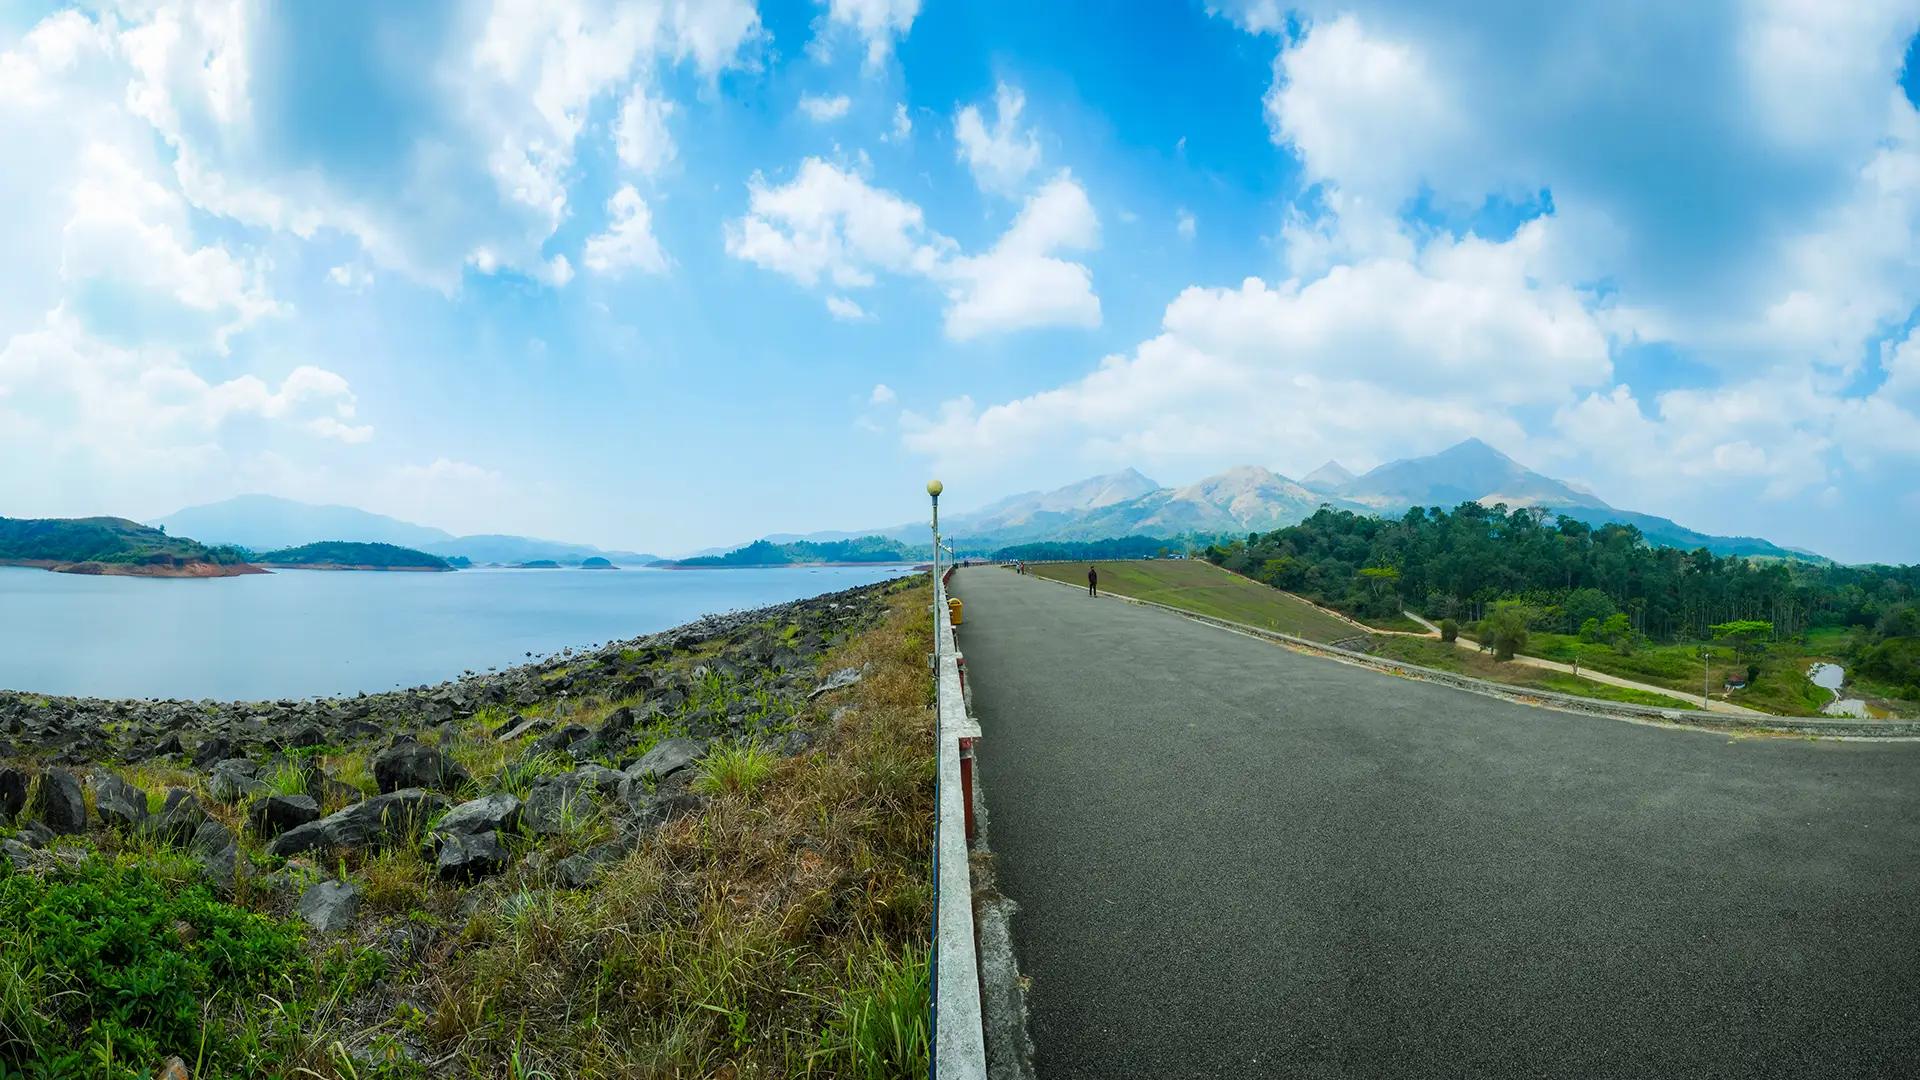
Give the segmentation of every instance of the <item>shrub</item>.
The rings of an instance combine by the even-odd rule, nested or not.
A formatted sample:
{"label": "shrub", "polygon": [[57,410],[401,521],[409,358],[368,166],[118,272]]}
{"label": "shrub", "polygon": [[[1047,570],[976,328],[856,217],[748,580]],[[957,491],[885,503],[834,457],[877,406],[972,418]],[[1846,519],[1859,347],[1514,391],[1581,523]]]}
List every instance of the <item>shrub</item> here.
{"label": "shrub", "polygon": [[1443,642],[1452,643],[1457,640],[1459,632],[1459,625],[1452,617],[1441,619],[1439,626],[1440,637]]}
{"label": "shrub", "polygon": [[704,760],[696,785],[697,790],[710,794],[733,792],[745,794],[754,791],[771,775],[777,760],[775,755],[753,743],[737,743],[710,753]]}
{"label": "shrub", "polygon": [[1526,644],[1528,636],[1529,611],[1525,606],[1516,602],[1507,601],[1495,604],[1493,609],[1483,621],[1483,633],[1494,649],[1496,659],[1504,661],[1512,659]]}
{"label": "shrub", "polygon": [[144,868],[91,860],[46,881],[20,873],[0,878],[0,1034],[0,1059],[33,1063],[25,1075],[143,1078],[170,1053],[207,1062],[209,1074],[248,1073],[220,1026],[203,1021],[203,1010],[236,1005],[253,1006],[255,996],[281,989],[300,958],[300,937],[290,926],[216,900],[203,884],[171,890]]}

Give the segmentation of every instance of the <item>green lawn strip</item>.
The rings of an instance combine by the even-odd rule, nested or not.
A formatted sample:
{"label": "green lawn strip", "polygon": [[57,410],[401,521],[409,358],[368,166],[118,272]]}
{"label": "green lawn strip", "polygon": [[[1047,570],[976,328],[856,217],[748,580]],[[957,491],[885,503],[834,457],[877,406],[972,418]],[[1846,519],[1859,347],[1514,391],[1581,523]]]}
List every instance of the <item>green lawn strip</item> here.
{"label": "green lawn strip", "polygon": [[[1289,594],[1252,581],[1198,560],[1144,560],[1097,562],[1102,591],[1156,602],[1209,616],[1252,625],[1321,642],[1333,642],[1365,632]],[[1040,575],[1084,587],[1088,566],[1087,562],[1030,564],[1030,570]]]}
{"label": "green lawn strip", "polygon": [[1494,660],[1491,655],[1470,652],[1434,639],[1391,637],[1376,640],[1375,655],[1512,686],[1519,689],[1533,689],[1616,702],[1664,708],[1691,708],[1694,704],[1675,696],[1670,696],[1578,678],[1570,674]]}

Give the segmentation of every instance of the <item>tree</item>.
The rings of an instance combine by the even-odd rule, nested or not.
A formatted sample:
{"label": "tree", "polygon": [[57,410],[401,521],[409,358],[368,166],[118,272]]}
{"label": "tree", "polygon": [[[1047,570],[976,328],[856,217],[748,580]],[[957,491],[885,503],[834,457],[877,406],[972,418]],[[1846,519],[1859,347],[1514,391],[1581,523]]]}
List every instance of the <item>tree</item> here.
{"label": "tree", "polygon": [[1530,612],[1526,606],[1516,601],[1501,601],[1496,603],[1482,624],[1482,635],[1493,646],[1496,660],[1511,660],[1527,643]]}
{"label": "tree", "polygon": [[1458,624],[1452,617],[1441,619],[1439,626],[1440,637],[1443,642],[1452,643],[1456,641],[1458,636]]}
{"label": "tree", "polygon": [[1764,652],[1766,641],[1773,636],[1774,623],[1764,620],[1743,619],[1712,625],[1711,631],[1715,639],[1727,641],[1734,646],[1736,653],[1740,658],[1751,662]]}

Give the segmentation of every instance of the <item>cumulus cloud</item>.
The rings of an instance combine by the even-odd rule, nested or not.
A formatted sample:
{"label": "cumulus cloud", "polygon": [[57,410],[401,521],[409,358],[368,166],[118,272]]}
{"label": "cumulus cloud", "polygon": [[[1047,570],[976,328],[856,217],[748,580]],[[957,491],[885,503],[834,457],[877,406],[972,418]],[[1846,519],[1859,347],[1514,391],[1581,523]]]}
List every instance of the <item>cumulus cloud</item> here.
{"label": "cumulus cloud", "polygon": [[879,383],[874,386],[869,398],[869,404],[878,407],[894,405],[897,401],[897,396],[894,390],[884,383]]}
{"label": "cumulus cloud", "polygon": [[1193,239],[1197,230],[1197,223],[1194,214],[1183,206],[1176,212],[1176,230],[1183,239]]}
{"label": "cumulus cloud", "polygon": [[659,97],[646,84],[635,82],[621,106],[615,125],[616,152],[621,163],[645,176],[655,175],[677,156],[677,148],[666,122],[675,110],[675,104]]}
{"label": "cumulus cloud", "polygon": [[825,299],[825,304],[830,314],[838,321],[863,321],[871,317],[867,311],[854,301],[842,296],[830,296]]}
{"label": "cumulus cloud", "polygon": [[632,185],[623,185],[607,202],[609,220],[606,230],[588,238],[583,251],[583,261],[587,268],[599,274],[617,275],[630,268],[653,274],[665,273],[671,264],[652,233],[650,209]]}
{"label": "cumulus cloud", "polygon": [[[724,243],[729,254],[811,287],[824,281],[842,290],[872,286],[882,273],[924,279],[942,287],[948,297],[945,331],[954,340],[1038,326],[1096,326],[1101,318],[1088,267],[1060,257],[1058,252],[1086,250],[1098,246],[1098,221],[1082,187],[1065,173],[1032,195],[1005,234],[987,252],[967,257],[952,240],[926,228],[921,208],[891,192],[875,188],[857,174],[817,158],[807,158],[791,181],[775,185],[758,173],[749,183],[748,214],[727,224]],[[827,304],[836,317],[851,318],[851,301],[835,296]]]}
{"label": "cumulus cloud", "polygon": [[895,42],[905,38],[920,10],[922,0],[826,0],[828,27],[849,30],[865,43],[865,62],[870,69],[883,65],[892,52]]}
{"label": "cumulus cloud", "polygon": [[912,130],[912,120],[907,106],[903,103],[896,103],[890,130],[881,136],[883,142],[897,143],[904,142],[910,137]]}
{"label": "cumulus cloud", "polygon": [[1098,326],[1101,316],[1099,301],[1093,290],[1091,272],[1085,265],[1060,258],[1056,252],[1090,250],[1099,244],[1098,220],[1082,187],[1065,173],[1034,194],[996,245],[983,255],[954,259],[946,271],[950,304],[944,321],[948,337],[964,341],[981,335],[1040,326]]}
{"label": "cumulus cloud", "polygon": [[982,190],[1003,194],[1016,192],[1041,161],[1041,151],[1037,138],[1031,129],[1022,130],[1018,123],[1025,106],[1025,96],[1021,91],[1005,83],[999,83],[995,95],[995,120],[989,127],[977,105],[966,105],[955,117],[956,158],[968,166]]}
{"label": "cumulus cloud", "polygon": [[850,110],[851,100],[846,94],[832,96],[818,95],[803,95],[799,104],[800,111],[815,123],[825,123],[844,118]]}

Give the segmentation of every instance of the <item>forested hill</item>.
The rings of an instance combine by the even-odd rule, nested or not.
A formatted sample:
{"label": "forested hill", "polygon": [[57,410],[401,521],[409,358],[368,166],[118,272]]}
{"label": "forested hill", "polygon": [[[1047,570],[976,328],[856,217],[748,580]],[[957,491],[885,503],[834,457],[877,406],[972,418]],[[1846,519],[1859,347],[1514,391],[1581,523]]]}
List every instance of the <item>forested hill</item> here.
{"label": "forested hill", "polygon": [[1463,503],[1452,511],[1414,509],[1395,520],[1325,509],[1294,526],[1207,549],[1207,558],[1235,571],[1359,615],[1389,615],[1407,607],[1433,618],[1477,619],[1497,600],[1524,600],[1543,622],[1568,619],[1568,600],[1586,592],[1598,593],[1610,608],[1627,615],[1638,632],[1658,641],[1707,638],[1713,626],[1735,620],[1766,620],[1783,636],[1816,626],[1876,626],[1891,612],[1920,601],[1920,566],[1847,566],[1794,562],[1755,562],[1745,558],[1647,545],[1637,527],[1613,524],[1595,528],[1566,516],[1544,525],[1538,512]]}
{"label": "forested hill", "polygon": [[846,563],[890,563],[907,562],[926,557],[927,548],[913,549],[899,541],[877,536],[868,536],[855,539],[828,541],[800,541],[778,544],[765,540],[760,540],[721,555],[704,556],[657,564],[676,567],[703,568],[769,566]]}
{"label": "forested hill", "polygon": [[68,519],[0,519],[0,561],[41,565],[73,573],[123,573],[162,576],[220,576],[253,571],[244,552],[234,547],[212,547],[184,537],[168,536],[165,531],[120,518],[95,517]]}
{"label": "forested hill", "polygon": [[432,571],[445,571],[454,569],[445,559],[423,552],[391,544],[341,541],[323,541],[263,553],[257,556],[257,562],[271,566],[319,568]]}

